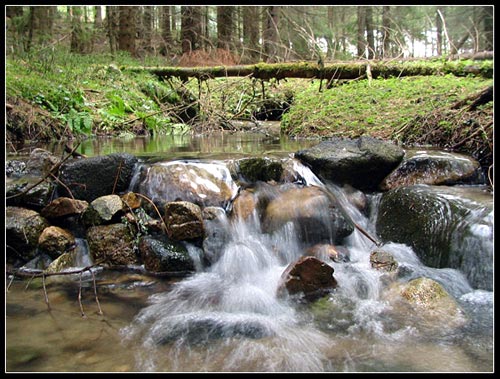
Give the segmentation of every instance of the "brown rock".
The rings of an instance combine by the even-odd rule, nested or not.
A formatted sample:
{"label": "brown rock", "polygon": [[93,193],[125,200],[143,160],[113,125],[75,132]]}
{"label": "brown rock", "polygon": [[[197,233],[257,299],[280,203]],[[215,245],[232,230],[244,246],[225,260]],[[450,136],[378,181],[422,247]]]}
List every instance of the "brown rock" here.
{"label": "brown rock", "polygon": [[329,291],[337,286],[337,282],[333,276],[334,268],[316,258],[311,256],[303,256],[288,266],[282,274],[280,283],[278,287],[278,296],[284,296],[287,291],[289,295],[303,294],[306,300],[310,301],[322,296]]}
{"label": "brown rock", "polygon": [[64,229],[57,226],[49,226],[43,230],[39,238],[38,246],[47,252],[49,256],[53,257],[57,257],[64,253],[75,245],[75,238],[72,233]]}
{"label": "brown rock", "polygon": [[186,240],[199,238],[204,236],[204,231],[202,213],[201,208],[197,205],[193,203],[184,201],[178,201],[174,202],[170,202],[165,205],[165,213],[164,218],[168,237],[174,240]]}
{"label": "brown rock", "polygon": [[247,190],[243,190],[239,195],[233,202],[233,213],[236,218],[244,220],[248,218],[252,214],[255,209],[256,203],[253,193]]}
{"label": "brown rock", "polygon": [[74,199],[66,197],[60,197],[50,202],[46,207],[41,210],[41,215],[49,219],[53,219],[70,215],[81,214],[86,210],[89,205],[87,201]]}

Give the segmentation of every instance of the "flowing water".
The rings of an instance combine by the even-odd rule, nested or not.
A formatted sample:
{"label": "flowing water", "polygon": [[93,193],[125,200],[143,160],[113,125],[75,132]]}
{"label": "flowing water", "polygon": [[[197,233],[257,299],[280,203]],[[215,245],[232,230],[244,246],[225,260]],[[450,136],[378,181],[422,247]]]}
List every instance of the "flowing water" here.
{"label": "flowing water", "polygon": [[[409,246],[390,242],[378,246],[393,255],[402,270],[401,280],[423,276],[439,282],[461,307],[460,317],[440,314],[430,317],[405,303],[391,300],[387,274],[371,267],[369,257],[376,244],[356,229],[344,242],[350,260],[338,263],[325,258],[325,262],[333,267],[338,286],[327,296],[312,304],[297,302],[294,298],[276,296],[281,274],[287,266],[304,253],[291,222],[272,233],[262,233],[258,216],[254,215],[245,220],[220,217],[219,222],[231,238],[219,252],[219,259],[209,267],[199,265],[196,273],[184,279],[168,280],[148,276],[139,270],[131,274],[95,270],[98,301],[94,292],[94,278],[88,272],[69,283],[51,278],[45,291],[40,280],[11,282],[6,297],[6,371],[143,372],[493,372],[493,292],[473,289],[460,271],[448,268],[438,269],[424,266]],[[306,185],[318,186],[335,197],[351,219],[372,235],[376,235],[373,224],[377,208],[377,195],[372,195],[370,212],[367,216],[350,203],[343,188],[319,181],[305,166],[295,165]],[[88,263],[84,241],[80,241],[82,267]],[[196,258],[198,248],[189,246],[190,253]],[[49,297],[50,311],[46,304],[45,293]],[[100,304],[104,315],[98,314]],[[79,296],[80,280],[82,292]]]}

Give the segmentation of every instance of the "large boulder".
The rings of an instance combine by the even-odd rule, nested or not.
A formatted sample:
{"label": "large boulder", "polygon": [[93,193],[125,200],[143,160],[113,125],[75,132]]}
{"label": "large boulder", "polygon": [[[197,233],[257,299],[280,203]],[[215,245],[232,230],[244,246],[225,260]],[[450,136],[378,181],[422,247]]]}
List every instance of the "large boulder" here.
{"label": "large boulder", "polygon": [[283,172],[283,167],[281,161],[274,159],[257,157],[255,158],[243,158],[237,162],[239,176],[242,181],[246,181],[252,183],[258,181],[272,181],[279,182]]}
{"label": "large boulder", "polygon": [[328,180],[338,184],[349,184],[360,190],[376,190],[383,179],[399,165],[406,151],[392,143],[383,141],[367,136],[363,136],[356,139],[348,139],[336,138],[322,142],[315,146],[295,153],[295,157],[304,163],[310,166],[312,171],[323,180]]}
{"label": "large boulder", "polygon": [[217,206],[225,208],[237,194],[238,186],[234,183],[229,170],[224,164],[214,162],[173,161],[169,162],[162,162],[149,165],[143,165],[140,170],[139,180],[134,191],[146,196],[154,202],[161,209],[167,202],[180,201],[192,202],[202,207],[211,206]]}
{"label": "large boulder", "polygon": [[425,265],[438,268],[453,268],[462,271],[474,288],[491,291],[493,287],[493,196],[477,188],[418,185],[399,187],[384,193],[380,200],[376,223],[377,234],[384,240],[402,243],[412,247],[416,254]]}
{"label": "large boulder", "polygon": [[381,182],[380,189],[385,191],[400,186],[419,184],[442,185],[451,185],[461,183],[478,183],[481,176],[481,170],[479,162],[471,157],[461,154],[442,151],[422,150],[411,149],[406,151],[406,155],[400,165]]}
{"label": "large boulder", "polygon": [[286,186],[284,189],[279,191],[269,199],[261,200],[261,220],[262,230],[267,233],[272,233],[283,227],[283,226],[291,221],[300,240],[309,244],[313,244],[323,242],[330,243],[341,243],[344,237],[352,233],[353,227],[345,218],[339,208],[337,208],[330,197],[318,187],[312,186],[305,187],[299,186]]}
{"label": "large boulder", "polygon": [[60,169],[58,191],[60,196],[70,196],[68,189],[70,190],[74,198],[90,202],[101,196],[127,191],[135,169],[135,164],[139,161],[133,155],[126,153],[115,153],[104,156],[99,156],[82,159],[74,159],[63,164]]}

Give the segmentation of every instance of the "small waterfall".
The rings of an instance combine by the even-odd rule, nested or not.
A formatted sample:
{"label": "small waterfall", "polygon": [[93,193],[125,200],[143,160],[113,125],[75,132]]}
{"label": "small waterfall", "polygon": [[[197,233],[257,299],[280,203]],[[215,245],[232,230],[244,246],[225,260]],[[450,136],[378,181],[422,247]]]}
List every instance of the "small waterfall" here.
{"label": "small waterfall", "polygon": [[[479,302],[487,319],[492,305],[488,296],[473,290],[463,275],[457,270],[425,267],[408,246],[391,242],[375,244],[377,238],[372,221],[377,209],[378,196],[372,196],[370,211],[363,213],[350,202],[344,189],[331,183],[324,184],[306,167],[297,162],[295,168],[300,181],[306,186],[316,186],[333,196],[351,221],[363,229],[365,234],[356,227],[352,234],[344,239],[343,246],[348,252],[348,260],[340,263],[324,261],[335,269],[334,276],[339,284],[329,295],[311,306],[301,305],[276,295],[281,275],[288,265],[304,254],[303,247],[291,222],[270,233],[264,233],[257,212],[245,220],[228,218],[225,214],[219,216],[220,225],[227,230],[230,238],[221,250],[217,260],[207,268],[198,267],[198,271],[192,276],[177,283],[172,290],[151,296],[150,305],[140,311],[133,323],[121,330],[125,344],[136,352],[137,368],[142,371],[184,371],[311,372],[338,371],[406,371],[413,363],[417,368],[420,362],[403,361],[400,352],[414,351],[416,356],[428,361],[428,345],[442,342],[438,338],[444,335],[447,341],[460,340],[462,330],[446,335],[448,328],[436,333],[435,326],[420,326],[418,315],[389,303],[383,294],[386,284],[386,273],[371,268],[370,253],[377,247],[393,255],[400,267],[398,280],[406,281],[419,277],[428,277],[438,282],[467,309]],[[456,350],[443,351],[443,358],[456,356]],[[458,359],[451,358],[449,365],[455,370],[460,364]],[[486,336],[481,346],[489,346],[489,334],[483,330]],[[442,361],[429,363],[439,367]]]}

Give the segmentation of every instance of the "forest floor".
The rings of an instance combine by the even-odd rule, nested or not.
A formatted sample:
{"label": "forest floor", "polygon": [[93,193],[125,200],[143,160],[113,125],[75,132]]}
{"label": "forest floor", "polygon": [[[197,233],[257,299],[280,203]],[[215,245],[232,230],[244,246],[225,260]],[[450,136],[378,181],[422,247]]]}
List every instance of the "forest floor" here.
{"label": "forest floor", "polygon": [[311,79],[256,80],[247,77],[181,81],[174,78],[164,80],[145,72],[127,72],[123,67],[145,65],[125,56],[115,56],[113,60],[105,56],[74,56],[66,53],[28,59],[12,58],[6,61],[6,108],[7,112],[6,143],[12,144],[21,140],[42,140],[90,138],[103,135],[108,136],[158,134],[209,133],[215,130],[234,130],[236,121],[279,120],[282,134],[298,138],[358,137],[362,135],[369,135],[407,145],[430,145],[473,155],[486,169],[493,165],[493,101],[492,91],[485,101],[474,103],[486,89],[492,89],[493,80],[477,76],[431,75],[337,81],[332,83]]}

